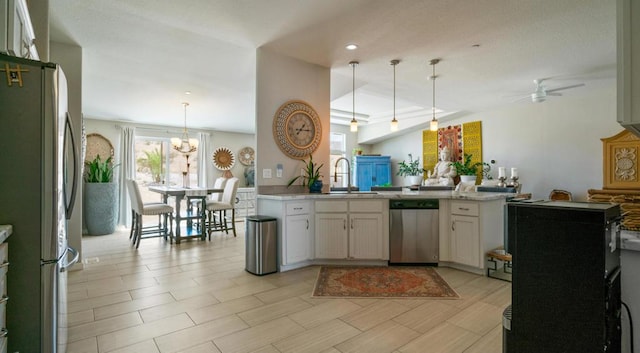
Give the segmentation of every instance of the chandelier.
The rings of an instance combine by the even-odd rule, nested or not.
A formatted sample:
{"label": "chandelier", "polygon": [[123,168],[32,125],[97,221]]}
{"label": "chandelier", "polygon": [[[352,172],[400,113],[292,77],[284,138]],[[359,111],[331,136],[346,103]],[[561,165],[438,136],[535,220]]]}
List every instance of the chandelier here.
{"label": "chandelier", "polygon": [[186,154],[194,152],[197,150],[199,142],[197,139],[189,138],[186,124],[187,106],[190,104],[187,102],[183,102],[184,110],[184,129],[181,137],[179,138],[177,137],[171,138],[171,143],[173,148],[177,151],[181,153]]}
{"label": "chandelier", "polygon": [[433,66],[433,72],[431,77],[433,85],[433,102],[432,111],[433,115],[432,119],[430,123],[430,131],[437,131],[438,129],[438,122],[436,118],[436,111],[435,98],[436,94],[435,81],[437,77],[435,73],[435,65],[439,63],[440,59],[432,59],[429,64]]}

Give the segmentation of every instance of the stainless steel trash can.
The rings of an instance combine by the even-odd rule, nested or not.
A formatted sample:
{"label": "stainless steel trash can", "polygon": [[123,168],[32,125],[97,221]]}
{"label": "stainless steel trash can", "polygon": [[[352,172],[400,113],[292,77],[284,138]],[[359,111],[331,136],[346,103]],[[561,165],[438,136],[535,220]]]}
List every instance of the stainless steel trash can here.
{"label": "stainless steel trash can", "polygon": [[245,217],[245,243],[246,251],[245,255],[246,261],[246,265],[245,270],[256,275],[262,275],[277,272],[277,222],[276,218],[258,215]]}
{"label": "stainless steel trash can", "polygon": [[503,346],[502,353],[508,353],[514,351],[513,345],[509,349],[510,345],[512,314],[512,307],[510,304],[503,312],[503,316],[502,320],[503,326]]}

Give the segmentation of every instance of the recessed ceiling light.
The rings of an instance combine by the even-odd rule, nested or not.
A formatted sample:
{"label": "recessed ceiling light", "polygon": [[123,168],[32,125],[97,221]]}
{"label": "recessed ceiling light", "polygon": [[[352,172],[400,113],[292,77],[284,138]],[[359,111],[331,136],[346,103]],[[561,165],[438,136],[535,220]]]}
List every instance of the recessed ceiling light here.
{"label": "recessed ceiling light", "polygon": [[191,91],[185,91],[186,96],[187,95],[190,95],[191,93]]}
{"label": "recessed ceiling light", "polygon": [[355,44],[349,44],[344,47],[348,50],[355,50],[359,47]]}

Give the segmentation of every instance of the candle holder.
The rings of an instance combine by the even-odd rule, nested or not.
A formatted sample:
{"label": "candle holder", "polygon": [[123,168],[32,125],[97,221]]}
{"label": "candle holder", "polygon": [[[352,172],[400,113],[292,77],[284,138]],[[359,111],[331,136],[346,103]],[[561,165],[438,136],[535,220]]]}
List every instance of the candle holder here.
{"label": "candle holder", "polygon": [[519,177],[517,176],[512,176],[511,178],[513,187],[517,189],[518,188],[520,184],[518,182]]}
{"label": "candle holder", "polygon": [[506,182],[505,184],[506,177],[502,176],[498,177],[499,181],[497,185],[499,187],[506,187]]}

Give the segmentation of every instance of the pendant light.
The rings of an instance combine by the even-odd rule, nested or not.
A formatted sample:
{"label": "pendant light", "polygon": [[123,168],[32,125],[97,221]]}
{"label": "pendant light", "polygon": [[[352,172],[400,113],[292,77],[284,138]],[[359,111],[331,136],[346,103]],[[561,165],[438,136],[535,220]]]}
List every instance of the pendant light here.
{"label": "pendant light", "polygon": [[390,124],[390,130],[393,132],[398,131],[398,122],[396,118],[396,67],[398,63],[399,65],[400,60],[391,60],[390,64],[393,66],[393,118]]}
{"label": "pendant light", "polygon": [[433,101],[432,112],[433,116],[431,121],[430,124],[430,130],[433,131],[437,131],[438,129],[438,122],[436,118],[436,111],[435,98],[436,94],[435,81],[437,77],[435,73],[435,65],[439,63],[440,59],[431,59],[430,64],[433,68],[433,72],[431,77],[433,89]]}
{"label": "pendant light", "polygon": [[173,148],[177,151],[181,153],[186,154],[194,152],[197,150],[199,140],[189,138],[187,129],[186,120],[188,102],[183,102],[184,110],[184,128],[181,138],[176,137],[171,139],[171,143]]}
{"label": "pendant light", "polygon": [[358,123],[356,119],[355,118],[355,70],[356,66],[360,63],[357,61],[352,61],[348,64],[352,66],[353,76],[353,92],[352,90],[353,98],[353,114],[352,119],[350,123],[350,131],[353,132],[357,132],[358,130]]}

